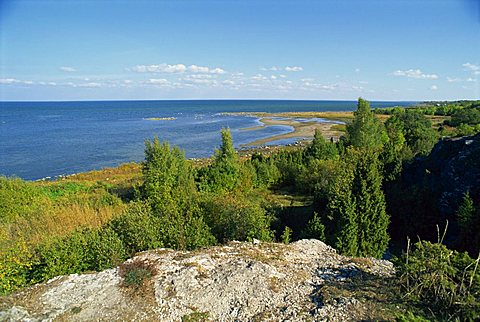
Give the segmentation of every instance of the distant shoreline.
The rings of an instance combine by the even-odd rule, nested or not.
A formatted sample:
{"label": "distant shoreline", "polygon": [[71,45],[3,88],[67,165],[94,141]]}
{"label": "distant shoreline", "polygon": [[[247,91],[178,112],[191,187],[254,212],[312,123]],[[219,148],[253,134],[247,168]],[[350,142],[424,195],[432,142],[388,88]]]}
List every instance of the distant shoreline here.
{"label": "distant shoreline", "polygon": [[258,120],[263,125],[240,129],[242,131],[255,131],[270,126],[288,126],[293,129],[291,132],[260,139],[242,145],[242,147],[247,147],[262,146],[268,143],[287,139],[298,138],[301,140],[308,140],[314,137],[316,129],[320,130],[323,136],[328,139],[337,140],[343,133],[340,129],[339,125],[346,125],[344,124],[354,117],[352,112],[297,112],[265,113],[263,112],[253,113],[237,112],[239,113],[228,113],[232,115],[251,115],[259,118]]}

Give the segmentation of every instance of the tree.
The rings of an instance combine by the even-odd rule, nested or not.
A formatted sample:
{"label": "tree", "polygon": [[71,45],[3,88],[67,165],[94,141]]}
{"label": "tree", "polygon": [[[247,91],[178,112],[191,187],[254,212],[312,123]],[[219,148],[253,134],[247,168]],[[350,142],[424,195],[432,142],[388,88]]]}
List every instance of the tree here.
{"label": "tree", "polygon": [[225,128],[221,130],[222,143],[219,149],[216,149],[213,164],[206,168],[201,169],[198,174],[200,189],[204,191],[216,192],[223,191],[231,191],[238,187],[241,183],[242,175],[241,177],[242,171],[238,155],[233,146],[230,130]]}
{"label": "tree", "polygon": [[166,142],[160,144],[156,136],[152,142],[147,140],[145,143],[145,159],[142,170],[144,182],[141,190],[145,199],[149,201],[156,212],[171,212],[177,209],[184,209],[191,203],[189,202],[195,191],[195,187],[193,173],[191,167],[187,162],[182,151],[177,147],[170,148],[170,145]]}
{"label": "tree", "polygon": [[406,142],[403,132],[403,123],[399,119],[392,117],[385,124],[386,130],[389,140],[385,145],[381,155],[381,159],[384,165],[383,169],[383,173],[386,180],[389,181],[396,179],[401,172],[403,164],[405,152]]}
{"label": "tree", "polygon": [[437,141],[437,134],[432,127],[432,123],[422,114],[413,110],[397,110],[391,118],[386,123],[387,128],[392,128],[392,126],[401,129],[403,135],[405,139],[404,158],[408,159],[418,155],[423,156],[427,155],[431,150]]}
{"label": "tree", "polygon": [[458,246],[460,249],[468,251],[470,254],[475,255],[479,251],[480,245],[480,238],[478,235],[478,231],[480,227],[480,219],[479,214],[469,193],[467,192],[464,197],[456,213],[458,224],[460,231],[458,238]]}
{"label": "tree", "polygon": [[210,244],[214,241],[209,228],[204,222],[195,199],[196,191],[192,168],[185,158],[183,152],[177,147],[171,148],[167,142],[160,144],[156,136],[152,142],[145,141],[145,159],[142,170],[144,182],[141,188],[144,198],[152,209],[153,215],[160,219],[154,222],[161,227],[162,236],[160,240],[165,246],[183,249],[189,249]]}
{"label": "tree", "polygon": [[327,207],[328,214],[330,221],[330,227],[329,231],[336,247],[343,253],[354,256],[368,256],[381,257],[388,244],[389,238],[387,231],[389,220],[386,210],[385,197],[382,190],[382,178],[378,156],[378,152],[372,150],[349,148],[346,155],[344,167],[335,183],[333,184]]}
{"label": "tree", "polygon": [[338,157],[338,152],[335,144],[326,140],[319,129],[316,128],[313,141],[308,145],[304,152],[304,156],[307,158],[311,158],[323,160],[333,159]]}
{"label": "tree", "polygon": [[388,137],[385,131],[383,124],[375,117],[374,113],[370,110],[370,106],[369,102],[361,98],[358,98],[357,112],[354,112],[354,118],[351,124],[347,124],[346,130],[346,138],[345,138],[349,145],[356,147],[375,148],[382,148],[385,143],[388,142]]}

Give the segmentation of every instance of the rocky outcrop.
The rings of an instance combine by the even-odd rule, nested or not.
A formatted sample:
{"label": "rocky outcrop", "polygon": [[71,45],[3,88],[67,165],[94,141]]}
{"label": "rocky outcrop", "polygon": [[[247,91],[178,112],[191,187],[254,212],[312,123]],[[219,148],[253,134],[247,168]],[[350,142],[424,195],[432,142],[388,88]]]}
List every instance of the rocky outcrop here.
{"label": "rocky outcrop", "polygon": [[[334,249],[317,240],[302,240],[291,244],[251,243],[232,242],[227,245],[189,252],[185,252],[162,249],[141,253],[116,268],[97,273],[63,276],[27,289],[20,293],[1,299],[0,320],[31,321],[110,321],[114,320],[207,321],[340,321],[368,319],[386,319],[375,315],[385,309],[376,307],[376,292],[368,288],[368,283],[388,280],[394,272],[393,265],[388,261],[352,258],[339,255]],[[364,297],[367,288],[370,295]]]}
{"label": "rocky outcrop", "polygon": [[440,215],[445,218],[451,217],[456,211],[465,193],[469,192],[472,197],[480,201],[480,133],[474,136],[455,138],[446,138],[437,143],[427,158],[419,159],[406,169],[403,178],[407,185],[414,185],[421,186],[429,191],[437,197],[437,201],[436,206]]}

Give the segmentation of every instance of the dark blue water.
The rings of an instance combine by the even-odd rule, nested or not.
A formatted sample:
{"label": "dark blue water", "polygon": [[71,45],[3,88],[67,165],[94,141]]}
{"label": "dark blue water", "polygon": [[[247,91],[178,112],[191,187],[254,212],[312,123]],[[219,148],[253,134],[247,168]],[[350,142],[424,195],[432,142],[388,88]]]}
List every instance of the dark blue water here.
{"label": "dark blue water", "polygon": [[[231,129],[234,143],[237,147],[257,139],[284,133],[291,131],[290,127],[274,126],[254,131],[241,131],[239,129],[258,125],[258,119],[253,117],[226,115],[221,112],[276,112],[299,111],[348,111],[356,108],[356,101],[276,101],[254,100],[204,100],[202,101],[93,101],[71,102],[0,102],[0,175],[17,176],[29,180],[75,173],[112,166],[131,161],[139,161],[143,159],[144,139],[152,139],[156,134],[162,141],[167,139],[172,145],[181,146],[188,158],[210,156],[220,143],[220,129],[227,126]],[[382,107],[414,104],[411,102],[371,102],[372,107]],[[152,121],[147,118],[175,117],[175,120]]]}

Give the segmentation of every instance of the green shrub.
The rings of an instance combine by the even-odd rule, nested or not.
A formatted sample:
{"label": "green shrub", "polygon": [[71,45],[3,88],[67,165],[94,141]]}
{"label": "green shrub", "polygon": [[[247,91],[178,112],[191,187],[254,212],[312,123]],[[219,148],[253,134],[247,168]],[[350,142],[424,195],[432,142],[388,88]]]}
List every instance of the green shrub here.
{"label": "green shrub", "polygon": [[125,250],[128,255],[132,255],[137,252],[149,249],[164,247],[164,234],[162,224],[160,218],[153,215],[150,207],[147,203],[141,202],[137,202],[131,204],[127,210],[122,214],[114,218],[109,224],[111,228],[118,236],[123,243]]}
{"label": "green shrub", "polygon": [[1,250],[0,256],[0,295],[4,295],[10,293],[28,285],[29,283],[28,275],[33,264],[33,255],[26,244],[26,243],[19,241],[8,249]]}
{"label": "green shrub", "polygon": [[137,289],[145,285],[145,283],[158,273],[156,268],[154,264],[150,263],[146,260],[139,260],[137,259],[133,261],[126,262],[119,266],[119,274],[123,279],[122,285],[126,287],[132,287]]}
{"label": "green shrub", "polygon": [[286,244],[289,244],[291,242],[292,230],[287,226],[286,226],[281,236],[281,241]]}
{"label": "green shrub", "polygon": [[406,312],[408,313],[398,315],[395,320],[398,322],[429,322],[429,320],[421,316],[417,315],[416,315],[410,311]]}
{"label": "green shrub", "polygon": [[69,182],[61,183],[57,182],[53,185],[51,185],[40,187],[40,190],[47,196],[51,199],[54,200],[64,196],[74,195],[80,192],[88,191],[88,187],[83,184],[73,182]]}
{"label": "green shrub", "polygon": [[37,256],[35,264],[32,266],[30,276],[30,283],[34,283],[47,280],[56,276],[105,269],[117,264],[125,259],[125,254],[123,244],[116,234],[111,229],[107,228],[100,230],[86,228],[77,230],[68,236],[63,238],[56,238],[42,245],[37,248]]}
{"label": "green shrub", "polygon": [[0,223],[7,223],[11,222],[17,218],[22,217],[26,218],[33,215],[37,215],[43,212],[49,205],[48,197],[38,188],[29,183],[17,178],[8,178],[0,176]]}
{"label": "green shrub", "polygon": [[259,203],[241,195],[226,194],[206,197],[202,204],[202,210],[206,221],[218,241],[223,242],[234,240],[251,240],[255,238],[266,241],[272,241],[273,234],[269,227],[270,225],[270,219],[265,210],[261,207]]}
{"label": "green shrub", "polygon": [[279,171],[272,158],[264,158],[262,154],[253,154],[250,162],[255,169],[255,187],[260,188],[268,188],[277,183],[281,175]]}
{"label": "green shrub", "polygon": [[325,227],[321,221],[320,218],[317,213],[314,213],[313,218],[309,220],[305,229],[302,233],[302,237],[305,238],[310,238],[317,239],[323,241],[325,241]]}
{"label": "green shrub", "polygon": [[473,260],[468,254],[450,250],[445,246],[439,243],[433,243],[426,241],[421,241],[415,244],[413,252],[408,250],[399,263],[397,272],[406,295],[409,299],[426,307],[438,317],[447,319],[476,320],[480,317],[480,267],[478,267],[480,258]]}

